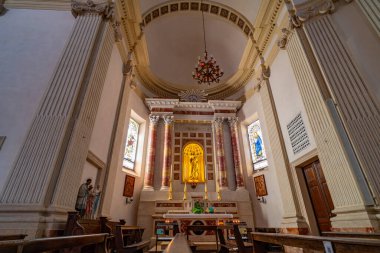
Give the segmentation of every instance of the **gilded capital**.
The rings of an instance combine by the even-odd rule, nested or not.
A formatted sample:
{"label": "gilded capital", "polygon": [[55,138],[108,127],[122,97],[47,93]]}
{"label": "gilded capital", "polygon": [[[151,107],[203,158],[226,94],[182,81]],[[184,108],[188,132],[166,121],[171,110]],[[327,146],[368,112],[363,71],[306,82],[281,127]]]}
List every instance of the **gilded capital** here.
{"label": "gilded capital", "polygon": [[104,1],[100,2],[91,0],[84,1],[78,0],[72,0],[71,5],[72,13],[74,17],[76,17],[80,15],[93,14],[97,14],[102,16],[106,19],[111,20],[114,18],[114,5],[113,3],[108,1]]}
{"label": "gilded capital", "polygon": [[222,125],[224,121],[224,117],[216,117],[215,119],[214,117],[213,125],[216,127],[221,127],[221,125]]}

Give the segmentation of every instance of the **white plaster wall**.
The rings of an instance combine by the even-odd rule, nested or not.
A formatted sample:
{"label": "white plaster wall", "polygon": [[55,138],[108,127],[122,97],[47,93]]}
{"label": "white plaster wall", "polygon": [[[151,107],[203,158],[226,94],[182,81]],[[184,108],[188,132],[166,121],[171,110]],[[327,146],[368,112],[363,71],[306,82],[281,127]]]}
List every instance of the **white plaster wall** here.
{"label": "white plaster wall", "polygon": [[[298,87],[291,65],[288,55],[285,50],[280,50],[276,58],[271,66],[271,71],[270,82],[275,103],[284,139],[289,160],[291,162],[303,156],[312,150],[316,148],[315,140],[305,109]],[[304,123],[310,142],[309,146],[295,155],[292,149],[288,132],[287,125],[301,112]]]}
{"label": "white plaster wall", "polygon": [[[262,105],[260,95],[256,93],[248,99],[238,113],[238,115],[240,122],[240,144],[242,159],[242,163],[246,187],[249,192],[252,202],[255,227],[273,227],[278,228],[281,224],[282,213],[283,213],[279,187],[278,186],[277,176],[275,171],[272,153],[270,148],[266,123]],[[266,149],[269,166],[265,169],[259,172],[253,173],[252,163],[249,148],[247,126],[259,118],[262,128],[264,145]],[[253,176],[264,174],[268,193],[266,197],[266,203],[261,203],[257,200],[253,180]],[[246,86],[248,87],[252,87],[252,82]]]}
{"label": "white plaster wall", "polygon": [[95,187],[97,184],[96,180],[98,175],[98,171],[99,169],[92,164],[87,161],[86,160],[84,167],[81,182],[81,184],[87,182],[85,181],[89,178],[92,179],[92,185],[93,185],[95,189]]}
{"label": "white plaster wall", "polygon": [[337,12],[331,15],[337,32],[340,37],[342,42],[346,47],[355,64],[373,96],[377,99],[377,103],[380,104],[380,87],[379,83],[380,75],[379,69],[380,49],[380,40],[376,32],[371,25],[360,9],[356,2],[352,4],[344,4],[340,6]]}
{"label": "white plaster wall", "polygon": [[70,12],[62,11],[34,10],[9,9],[6,14],[0,17],[0,43],[1,47],[0,54],[0,135],[8,137],[0,151],[0,191],[3,187],[5,182],[27,134],[33,119],[59,59],[73,26],[75,20]]}
{"label": "white plaster wall", "polygon": [[[149,122],[149,112],[145,105],[143,100],[137,95],[135,91],[131,91],[129,98],[124,132],[121,153],[119,154],[120,160],[117,170],[116,179],[114,183],[114,190],[111,207],[111,218],[114,220],[125,219],[128,225],[137,225],[137,213],[140,196],[143,186],[146,151]],[[133,117],[140,125],[135,170],[135,172],[127,171],[129,170],[122,169],[122,161],[125,143],[128,127],[130,117]],[[127,174],[135,177],[135,183],[133,201],[131,204],[126,204],[126,199],[123,195],[125,176]]]}

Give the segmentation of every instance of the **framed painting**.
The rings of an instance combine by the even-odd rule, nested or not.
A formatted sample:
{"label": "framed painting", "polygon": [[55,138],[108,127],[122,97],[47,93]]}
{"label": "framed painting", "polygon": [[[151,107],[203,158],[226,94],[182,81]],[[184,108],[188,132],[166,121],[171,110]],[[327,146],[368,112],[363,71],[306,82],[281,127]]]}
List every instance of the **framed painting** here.
{"label": "framed painting", "polygon": [[266,186],[265,179],[264,175],[261,175],[254,177],[254,182],[255,186],[256,196],[259,197],[268,195]]}
{"label": "framed painting", "polygon": [[123,194],[124,197],[133,197],[134,190],[135,178],[135,177],[128,175],[126,175],[125,180],[125,182]]}

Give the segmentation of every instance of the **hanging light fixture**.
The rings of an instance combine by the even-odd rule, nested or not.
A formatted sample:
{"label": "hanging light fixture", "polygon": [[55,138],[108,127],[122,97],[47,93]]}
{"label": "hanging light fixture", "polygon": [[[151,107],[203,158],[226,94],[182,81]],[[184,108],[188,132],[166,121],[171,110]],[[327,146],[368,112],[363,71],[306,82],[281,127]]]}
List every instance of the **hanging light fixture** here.
{"label": "hanging light fixture", "polygon": [[206,83],[210,85],[215,82],[219,84],[220,78],[221,77],[222,77],[224,73],[216,63],[216,60],[211,55],[209,58],[206,45],[206,37],[204,17],[204,13],[203,9],[202,0],[201,1],[201,7],[203,27],[204,47],[204,52],[203,59],[200,55],[198,58],[198,62],[195,67],[195,71],[193,71],[192,75],[193,77],[199,84]]}

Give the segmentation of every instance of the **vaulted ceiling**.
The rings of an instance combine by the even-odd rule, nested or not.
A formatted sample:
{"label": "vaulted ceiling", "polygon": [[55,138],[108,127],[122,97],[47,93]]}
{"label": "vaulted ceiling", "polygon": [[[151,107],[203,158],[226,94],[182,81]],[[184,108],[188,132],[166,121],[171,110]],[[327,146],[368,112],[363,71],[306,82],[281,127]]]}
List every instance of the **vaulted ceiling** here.
{"label": "vaulted ceiling", "polygon": [[[257,59],[258,53],[256,49],[263,45],[256,45],[256,40],[263,36],[263,30],[268,34],[269,30],[262,29],[263,22],[274,21],[259,12],[263,10],[269,15],[277,15],[276,8],[268,8],[278,1],[272,0],[216,0],[212,1],[202,0],[202,6],[200,0],[136,0],[132,1],[122,0],[122,7],[120,11],[126,14],[121,20],[128,39],[129,48],[133,50],[137,76],[141,84],[153,94],[158,97],[167,97],[176,98],[179,92],[192,89],[204,89],[211,99],[222,99],[234,93],[243,87],[253,75],[254,71],[253,67]],[[204,11],[206,35],[207,50],[216,60],[225,73],[220,83],[209,85],[205,84],[199,85],[192,77],[192,72],[197,62],[198,56],[203,55],[204,50],[201,5]]]}

